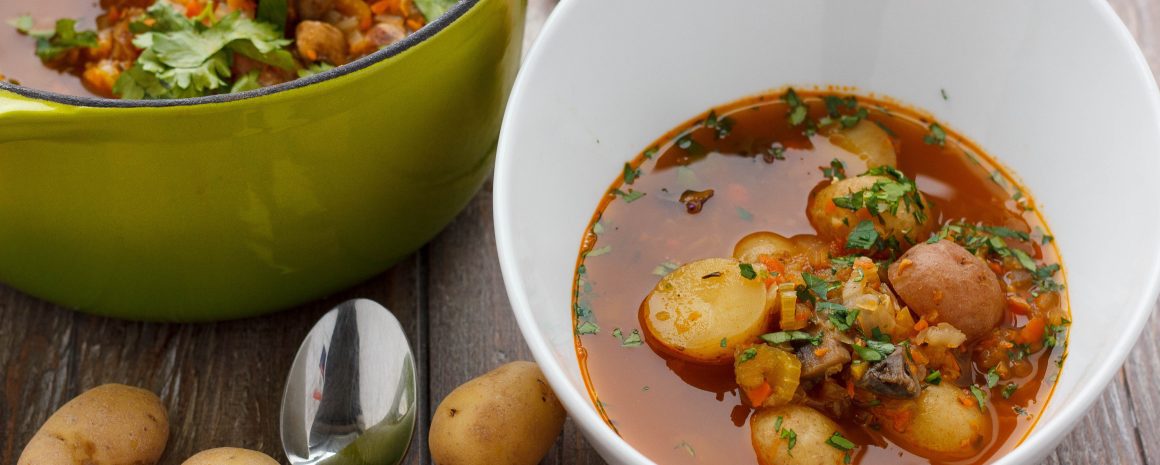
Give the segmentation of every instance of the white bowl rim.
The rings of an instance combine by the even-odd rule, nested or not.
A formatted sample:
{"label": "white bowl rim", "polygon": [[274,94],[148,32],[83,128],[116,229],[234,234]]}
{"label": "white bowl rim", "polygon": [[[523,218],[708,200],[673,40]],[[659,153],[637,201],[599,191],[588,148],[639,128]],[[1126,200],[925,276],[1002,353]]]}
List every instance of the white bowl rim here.
{"label": "white bowl rim", "polygon": [[[509,185],[514,178],[512,157],[506,154],[516,136],[509,129],[515,112],[525,97],[522,90],[528,75],[524,70],[538,62],[541,55],[548,53],[542,44],[556,35],[556,25],[579,2],[575,0],[561,0],[548,19],[526,57],[509,99],[498,143],[493,189],[494,200],[493,217],[501,271],[514,315],[534,358],[551,385],[556,388],[556,393],[573,419],[590,440],[604,446],[618,459],[627,463],[644,464],[654,463],[610,428],[591,405],[588,393],[575,390],[536,325],[523,283],[521,270],[511,251],[516,247],[510,226],[513,216],[509,208],[511,195]],[[1125,337],[1118,338],[1111,347],[1109,361],[1098,368],[1091,380],[1078,390],[1072,402],[1062,406],[1054,418],[1046,424],[1033,426],[1036,435],[1025,437],[1016,448],[995,461],[995,465],[1026,463],[1033,458],[1043,455],[1074,428],[1104,391],[1135,345],[1160,296],[1160,252],[1151,258],[1150,285],[1135,302]],[[1110,25],[1120,46],[1131,51],[1135,74],[1152,83],[1146,97],[1154,120],[1160,121],[1160,92],[1146,58],[1131,33],[1112,7],[1103,0],[1088,0],[1099,13],[1097,20]]]}

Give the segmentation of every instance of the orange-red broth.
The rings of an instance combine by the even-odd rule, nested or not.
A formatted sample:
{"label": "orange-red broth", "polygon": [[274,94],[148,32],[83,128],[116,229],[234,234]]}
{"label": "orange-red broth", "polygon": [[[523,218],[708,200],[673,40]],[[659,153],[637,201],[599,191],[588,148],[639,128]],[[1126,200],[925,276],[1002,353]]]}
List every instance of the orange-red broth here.
{"label": "orange-red broth", "polygon": [[[641,173],[630,185],[618,174],[585,233],[577,271],[574,307],[578,356],[590,393],[608,424],[650,459],[663,464],[714,463],[757,464],[750,438],[748,419],[753,410],[740,399],[731,366],[706,367],[660,356],[644,344],[633,347],[631,331],[639,329],[638,307],[669,266],[709,257],[729,257],[738,240],[754,231],[771,231],[787,236],[816,233],[804,214],[811,191],[829,182],[822,172],[836,158],[844,162],[850,177],[865,171],[865,162],[835,146],[823,135],[806,136],[802,126],[790,126],[781,92],[752,98],[717,108],[672,131],[630,163]],[[1031,233],[1032,240],[1019,246],[1042,264],[1059,264],[1059,256],[1029,195],[1007,173],[972,144],[948,131],[944,146],[926,143],[933,120],[924,114],[877,98],[858,97],[859,105],[869,111],[868,119],[889,129],[898,153],[899,167],[936,206],[939,225],[956,220],[1002,226]],[[994,422],[989,443],[975,458],[953,461],[916,455],[890,442],[879,432],[846,419],[838,421],[858,447],[854,464],[984,463],[1014,448],[1032,427],[1049,396],[1065,355],[1065,333],[1057,346],[1029,355],[1030,374],[1003,380],[991,393],[987,412]],[[686,190],[715,189],[715,194],[698,214],[689,214],[678,198]],[[799,92],[814,122],[826,114],[820,92]],[[704,122],[713,115],[732,120],[732,130],[722,139]],[[972,369],[971,354],[960,358],[975,385],[985,386],[985,370]],[[1007,309],[1001,326],[1020,327],[1028,319]],[[1020,388],[1007,400],[1000,393],[1007,382],[1017,382]],[[678,147],[678,139],[689,134],[696,143],[691,151]],[[1068,316],[1066,290],[1057,293],[1057,303]],[[772,157],[768,148],[774,145],[785,147],[782,160]],[[626,201],[634,192],[645,194],[631,202]],[[704,155],[698,155],[695,145],[704,147]]]}

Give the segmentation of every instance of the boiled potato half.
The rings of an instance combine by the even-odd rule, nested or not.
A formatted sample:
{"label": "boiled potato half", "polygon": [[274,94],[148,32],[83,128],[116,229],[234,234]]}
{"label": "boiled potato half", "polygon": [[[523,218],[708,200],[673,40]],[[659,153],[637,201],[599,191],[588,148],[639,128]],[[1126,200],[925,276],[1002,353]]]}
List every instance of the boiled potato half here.
{"label": "boiled potato half", "polygon": [[750,234],[741,239],[734,247],[733,257],[745,263],[758,263],[761,256],[768,256],[782,260],[799,253],[798,245],[790,239],[773,232],[762,231]]}
{"label": "boiled potato half", "polygon": [[279,465],[279,462],[264,453],[246,449],[229,447],[224,447],[202,451],[192,456],[182,463],[182,465]]}
{"label": "boiled potato half", "polygon": [[842,127],[829,134],[829,141],[835,145],[857,156],[866,162],[867,168],[874,168],[882,166],[897,167],[897,154],[890,136],[880,127],[872,121],[863,119],[851,128]]}
{"label": "boiled potato half", "polygon": [[899,297],[909,308],[932,323],[946,322],[963,332],[970,339],[976,339],[989,333],[1001,320],[1005,305],[1005,296],[997,278],[984,261],[957,244],[945,239],[932,244],[922,243],[911,248],[888,268],[888,277],[891,286]]}
{"label": "boiled potato half", "polygon": [[24,449],[18,461],[18,465],[121,465],[126,464],[155,465],[165,449],[169,432],[167,413],[159,398],[151,391],[118,384],[107,384],[88,390],[65,404],[46,421]]}
{"label": "boiled potato half", "polygon": [[769,328],[771,313],[767,311],[765,285],[761,279],[743,277],[741,269],[742,263],[734,259],[712,258],[697,261],[681,266],[661,279],[650,294],[646,297],[639,310],[639,318],[645,330],[646,341],[656,350],[682,359],[705,364],[728,364],[732,362],[734,348],[754,340]]}
{"label": "boiled potato half", "polygon": [[[821,413],[809,407],[795,404],[790,404],[781,407],[760,409],[751,419],[751,439],[761,465],[837,465],[845,463],[845,456],[856,452],[841,449],[826,443],[832,436],[841,431],[836,423]],[[793,444],[791,449],[791,436]]]}
{"label": "boiled potato half", "polygon": [[433,416],[429,436],[429,446],[435,465],[534,465],[540,462],[562,430],[566,413],[535,362],[510,362],[464,384],[453,391],[439,404]]}
{"label": "boiled potato half", "polygon": [[965,458],[977,454],[985,444],[992,428],[990,416],[980,409],[975,399],[963,389],[944,381],[943,385],[927,385],[916,400],[891,402],[885,408],[911,408],[911,421],[900,431],[895,428],[890,420],[883,421],[886,425],[881,431],[888,437],[909,450],[929,456],[941,456],[949,458]]}
{"label": "boiled potato half", "polygon": [[855,211],[837,206],[834,202],[834,198],[846,198],[852,193],[873,191],[876,183],[895,183],[894,179],[886,176],[868,175],[847,178],[833,183],[823,188],[814,195],[809,204],[807,211],[811,223],[822,237],[845,243],[851,231],[864,220],[870,220],[879,236],[883,238],[891,237],[903,244],[914,244],[926,239],[932,231],[936,224],[929,202],[920,192],[914,191],[924,207],[920,209],[914,202],[908,203],[899,199],[895,214],[885,210],[878,215],[871,215],[865,206]]}

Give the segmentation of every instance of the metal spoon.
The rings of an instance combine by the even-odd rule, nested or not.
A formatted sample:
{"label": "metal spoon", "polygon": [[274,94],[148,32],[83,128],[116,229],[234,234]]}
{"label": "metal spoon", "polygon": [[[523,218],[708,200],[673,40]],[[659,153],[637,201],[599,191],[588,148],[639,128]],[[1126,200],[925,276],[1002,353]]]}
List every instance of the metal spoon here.
{"label": "metal spoon", "polygon": [[415,425],[417,383],[412,352],[400,323],[386,308],[370,300],[359,299],[343,303],[323,316],[303,341],[288,376],[281,409],[281,437],[286,456],[293,465],[396,465],[402,462],[411,441]]}

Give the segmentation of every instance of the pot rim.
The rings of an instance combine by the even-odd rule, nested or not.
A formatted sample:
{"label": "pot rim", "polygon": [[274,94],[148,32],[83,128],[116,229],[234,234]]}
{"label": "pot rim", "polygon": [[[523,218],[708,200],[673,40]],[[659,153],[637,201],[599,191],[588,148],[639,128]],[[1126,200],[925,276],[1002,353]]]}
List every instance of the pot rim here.
{"label": "pot rim", "polygon": [[216,104],[255,99],[309,86],[355,73],[397,55],[426,41],[455,22],[476,5],[481,0],[459,0],[458,2],[433,21],[401,40],[357,60],[314,75],[267,87],[236,93],[230,93],[188,98],[153,100],[128,100],[68,95],[0,81],[0,90],[10,92],[27,98],[77,107],[108,108],[153,108],[176,107]]}

